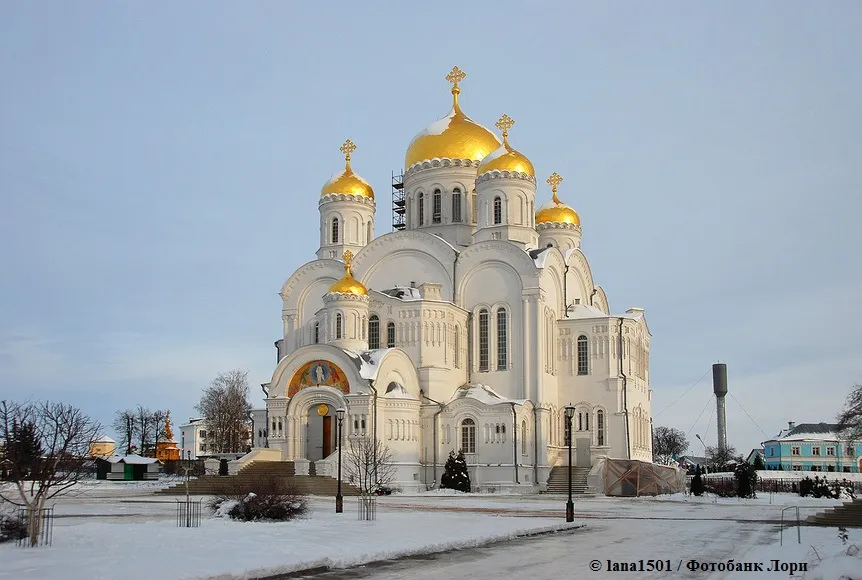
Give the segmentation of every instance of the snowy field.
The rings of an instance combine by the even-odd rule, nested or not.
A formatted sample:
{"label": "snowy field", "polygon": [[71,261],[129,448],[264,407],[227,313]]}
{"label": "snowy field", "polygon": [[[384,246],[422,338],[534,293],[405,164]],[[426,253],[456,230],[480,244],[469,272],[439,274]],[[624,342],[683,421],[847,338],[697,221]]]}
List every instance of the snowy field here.
{"label": "snowy field", "polygon": [[[175,497],[154,496],[155,482],[136,484],[102,482],[83,486],[76,495],[57,502],[53,547],[32,549],[0,545],[0,578],[76,579],[104,577],[178,579],[250,579],[321,566],[338,569],[407,556],[474,547],[537,532],[564,528],[565,496],[433,493],[380,497],[376,522],[357,522],[355,500],[346,498],[344,514],[335,515],[333,498],[312,498],[310,518],[288,523],[242,523],[206,517],[199,529],[175,528]],[[613,577],[620,574],[607,571],[608,563],[669,560],[673,572],[637,572],[637,578],[751,578],[752,573],[737,574],[720,571],[687,570],[687,562],[765,562],[806,562],[813,568],[803,578],[840,578],[841,567],[862,571],[862,559],[846,557],[833,561],[829,558],[844,549],[834,528],[801,527],[802,545],[796,544],[796,528],[784,529],[784,547],[778,546],[781,508],[799,505],[802,518],[842,503],[835,500],[804,498],[789,494],[762,494],[753,501],[678,495],[653,498],[576,498],[576,529],[446,554],[365,567],[350,572],[350,578],[466,578],[480,575],[517,573],[532,580]],[[862,546],[862,529],[849,529],[849,543]],[[335,570],[323,574],[324,578],[339,578],[342,573]]]}

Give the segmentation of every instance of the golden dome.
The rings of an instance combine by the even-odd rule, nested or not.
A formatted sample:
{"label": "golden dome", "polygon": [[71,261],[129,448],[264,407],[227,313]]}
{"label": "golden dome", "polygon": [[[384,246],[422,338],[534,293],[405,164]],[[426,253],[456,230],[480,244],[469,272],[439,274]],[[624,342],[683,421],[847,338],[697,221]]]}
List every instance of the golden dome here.
{"label": "golden dome", "polygon": [[559,200],[557,193],[557,186],[564,180],[555,172],[546,180],[552,186],[553,195],[551,203],[540,209],[536,214],[536,223],[564,223],[580,225],[580,218],[576,211]]}
{"label": "golden dome", "polygon": [[352,276],[351,270],[351,266],[353,255],[350,250],[346,250],[343,255],[345,266],[345,276],[333,284],[328,291],[331,293],[341,293],[359,295],[367,295],[368,292],[366,287]]}
{"label": "golden dome", "polygon": [[490,130],[468,118],[460,108],[458,101],[460,90],[458,85],[467,75],[456,66],[446,78],[452,83],[453,107],[445,117],[431,124],[413,139],[408,148],[405,158],[405,169],[417,163],[435,158],[466,159],[480,161],[501,146],[500,142]]}
{"label": "golden dome", "polygon": [[340,149],[345,155],[345,168],[341,174],[334,176],[325,184],[321,190],[321,196],[335,193],[362,196],[374,199],[374,193],[372,188],[368,182],[353,172],[350,163],[351,153],[357,148],[348,138]]}
{"label": "golden dome", "polygon": [[507,141],[508,131],[515,123],[508,115],[504,114],[495,125],[502,130],[503,142],[502,146],[495,150],[482,160],[478,168],[478,173],[482,174],[493,170],[525,173],[535,176],[535,171],[533,165],[527,157],[512,148]]}

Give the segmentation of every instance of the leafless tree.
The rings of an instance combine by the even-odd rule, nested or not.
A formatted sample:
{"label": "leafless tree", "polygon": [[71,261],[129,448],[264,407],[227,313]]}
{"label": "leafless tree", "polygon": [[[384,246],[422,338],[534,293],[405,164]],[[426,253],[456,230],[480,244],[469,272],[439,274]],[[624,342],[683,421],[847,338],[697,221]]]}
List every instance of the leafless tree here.
{"label": "leafless tree", "polygon": [[736,448],[732,445],[728,445],[724,448],[717,446],[707,446],[705,452],[707,462],[711,468],[718,470],[722,470],[730,463],[734,462],[739,463],[743,462],[742,457],[738,455]]}
{"label": "leafless tree", "polygon": [[167,416],[167,411],[159,410],[158,409],[150,413],[151,445],[151,453],[149,453],[152,457],[156,457],[157,442],[165,435],[165,420]]}
{"label": "leafless tree", "polygon": [[203,392],[200,402],[196,407],[205,421],[207,434],[205,439],[210,450],[216,453],[235,453],[243,451],[247,445],[249,435],[248,418],[251,408],[248,398],[249,392],[248,371],[232,370],[226,373],[220,373]]}
{"label": "leafless tree", "polygon": [[369,496],[375,494],[378,488],[384,486],[394,481],[396,474],[396,469],[393,463],[391,451],[383,442],[367,437],[350,438],[346,450],[343,467],[346,475],[346,480],[357,488],[363,496]]}
{"label": "leafless tree", "polygon": [[138,405],[136,412],[137,432],[140,444],[138,447],[137,454],[144,455],[150,444],[150,440],[152,429],[152,412],[147,408],[142,405]]}
{"label": "leafless tree", "polygon": [[853,389],[847,397],[844,407],[838,416],[838,430],[841,435],[854,442],[862,439],[862,385],[855,385]]}
{"label": "leafless tree", "polygon": [[120,438],[119,447],[124,450],[127,455],[131,453],[131,448],[137,435],[138,427],[136,411],[130,409],[117,411],[112,426],[114,430]]}
{"label": "leafless tree", "polygon": [[654,428],[653,439],[653,454],[655,462],[664,465],[670,465],[674,462],[674,457],[678,457],[688,449],[689,445],[684,433],[680,430],[663,426],[659,426]]}
{"label": "leafless tree", "polygon": [[22,403],[11,403],[4,401],[0,403],[0,435],[6,440],[7,448],[13,443],[14,436],[13,430],[15,425],[29,425],[39,448],[37,455],[26,462],[13,461],[8,467],[7,478],[14,486],[0,488],[0,499],[17,506],[26,508],[29,538],[32,545],[36,545],[40,536],[42,520],[39,516],[47,501],[66,493],[88,473],[90,445],[101,432],[101,425],[73,406],[58,402]]}

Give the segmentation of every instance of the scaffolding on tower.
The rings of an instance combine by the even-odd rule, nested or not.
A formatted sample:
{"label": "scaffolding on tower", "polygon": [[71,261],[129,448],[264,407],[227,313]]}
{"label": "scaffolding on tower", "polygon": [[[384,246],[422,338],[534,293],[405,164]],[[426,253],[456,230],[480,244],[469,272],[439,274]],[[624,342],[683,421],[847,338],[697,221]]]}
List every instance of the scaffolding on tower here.
{"label": "scaffolding on tower", "polygon": [[405,217],[406,211],[406,206],[403,179],[403,173],[396,174],[392,171],[392,191],[393,231],[400,231],[406,229],[406,221]]}

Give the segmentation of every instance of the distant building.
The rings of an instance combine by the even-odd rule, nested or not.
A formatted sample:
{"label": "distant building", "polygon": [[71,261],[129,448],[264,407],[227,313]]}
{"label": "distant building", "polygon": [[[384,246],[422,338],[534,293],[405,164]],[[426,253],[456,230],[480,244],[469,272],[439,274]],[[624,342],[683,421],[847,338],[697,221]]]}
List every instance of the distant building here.
{"label": "distant building", "polygon": [[750,464],[754,464],[758,456],[763,460],[763,453],[762,449],[752,449],[746,458],[746,463]]}
{"label": "distant building", "polygon": [[778,469],[786,471],[812,471],[856,473],[862,471],[862,442],[853,443],[840,438],[837,433],[837,425],[826,423],[802,423],[798,425],[794,422],[788,422],[788,428],[781,430],[774,438],[764,442],[764,463],[768,469]]}
{"label": "distant building", "polygon": [[134,454],[123,456],[113,456],[96,459],[97,479],[104,480],[133,481],[158,480],[160,463],[157,459],[144,457]]}
{"label": "distant building", "polygon": [[114,454],[116,446],[116,441],[106,435],[104,435],[99,438],[91,442],[89,446],[89,455],[92,457],[104,457],[111,456]]}
{"label": "distant building", "polygon": [[[181,459],[195,459],[220,455],[214,451],[211,445],[207,440],[208,430],[204,418],[190,418],[188,423],[180,426],[180,442]],[[266,447],[266,409],[251,411],[252,421],[249,425],[249,430],[254,436],[254,442],[248,441],[246,447]],[[246,449],[238,450],[244,453]],[[228,455],[237,455],[233,453]]]}

